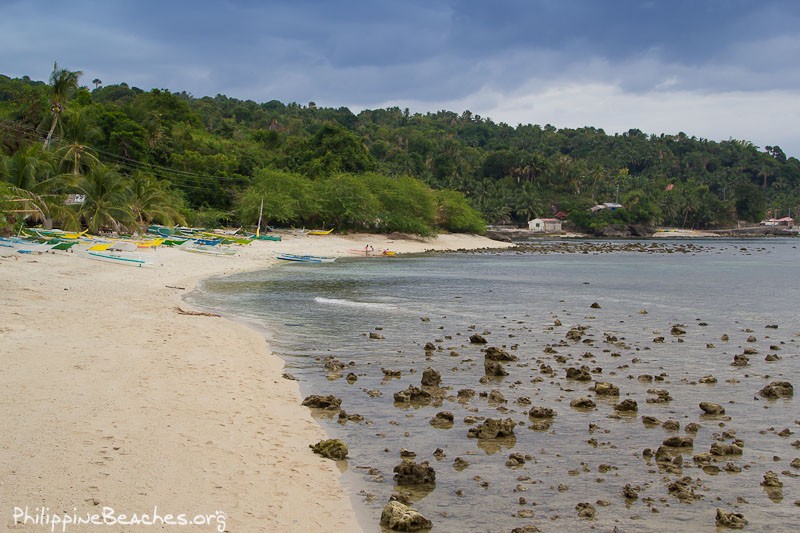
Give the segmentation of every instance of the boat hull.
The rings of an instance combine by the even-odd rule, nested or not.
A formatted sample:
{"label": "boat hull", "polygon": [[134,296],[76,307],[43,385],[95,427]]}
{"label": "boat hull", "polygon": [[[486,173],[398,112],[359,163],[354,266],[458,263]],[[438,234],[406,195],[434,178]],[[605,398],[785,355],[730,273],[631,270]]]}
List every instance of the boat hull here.
{"label": "boat hull", "polygon": [[331,263],[335,261],[337,257],[319,256],[306,255],[284,254],[280,254],[276,256],[277,259],[286,261],[304,263]]}

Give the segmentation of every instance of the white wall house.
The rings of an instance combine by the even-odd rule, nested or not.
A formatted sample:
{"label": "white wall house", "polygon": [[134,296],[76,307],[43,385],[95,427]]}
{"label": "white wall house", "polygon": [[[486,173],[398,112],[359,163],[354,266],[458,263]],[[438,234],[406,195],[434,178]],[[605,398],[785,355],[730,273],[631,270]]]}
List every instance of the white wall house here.
{"label": "white wall house", "polygon": [[789,226],[789,227],[793,226],[795,221],[790,217],[787,216],[779,219],[773,218],[768,219],[760,221],[760,225],[769,226]]}
{"label": "white wall house", "polygon": [[528,222],[529,230],[533,232],[558,232],[562,231],[562,224],[561,220],[554,218],[536,218]]}

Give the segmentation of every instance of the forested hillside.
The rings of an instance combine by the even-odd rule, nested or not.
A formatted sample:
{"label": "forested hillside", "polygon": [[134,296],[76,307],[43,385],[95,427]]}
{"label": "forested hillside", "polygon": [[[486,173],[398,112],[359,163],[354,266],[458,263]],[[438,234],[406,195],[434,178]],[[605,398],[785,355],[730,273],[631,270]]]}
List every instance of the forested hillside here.
{"label": "forested hillside", "polygon": [[[686,135],[648,135],[635,129],[616,136],[595,128],[559,129],[553,126],[498,124],[467,111],[418,114],[397,108],[364,111],[356,115],[346,108],[321,108],[313,104],[244,101],[222,96],[200,98],[162,90],[145,91],[124,84],[106,85],[96,78],[87,88],[79,73],[56,67],[48,83],[0,76],[0,223],[11,224],[21,219],[21,213],[65,227],[113,228],[160,223],[254,225],[262,198],[265,218],[270,225],[317,227],[430,234],[438,230],[481,232],[486,223],[523,223],[534,217],[564,216],[579,229],[591,229],[615,222],[706,228],[794,213],[800,208],[800,162],[774,145],[761,150],[745,140],[711,141]],[[591,213],[594,204],[618,201],[623,209]],[[64,205],[68,193],[86,196],[82,204]]]}

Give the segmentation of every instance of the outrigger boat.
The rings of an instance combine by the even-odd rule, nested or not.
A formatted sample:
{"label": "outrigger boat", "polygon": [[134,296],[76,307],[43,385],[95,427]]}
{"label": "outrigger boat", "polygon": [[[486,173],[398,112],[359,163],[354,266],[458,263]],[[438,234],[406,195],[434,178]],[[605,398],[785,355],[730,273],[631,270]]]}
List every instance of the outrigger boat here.
{"label": "outrigger boat", "polygon": [[246,245],[251,243],[253,239],[249,237],[229,234],[221,234],[213,232],[201,232],[197,234],[203,239],[209,239],[214,240],[219,239],[222,244],[233,244]]}
{"label": "outrigger boat", "polygon": [[156,266],[156,263],[135,257],[124,256],[117,253],[102,251],[93,251],[89,250],[87,253],[87,257],[91,259],[114,263],[127,266],[142,267]]}
{"label": "outrigger boat", "polygon": [[327,235],[331,234],[334,230],[334,228],[332,228],[328,230],[311,230],[306,233],[309,235]]}
{"label": "outrigger boat", "polygon": [[77,240],[83,238],[88,234],[88,229],[81,232],[68,232],[58,229],[30,228],[22,228],[22,233],[28,237],[47,239],[54,238],[70,240]]}
{"label": "outrigger boat", "polygon": [[252,239],[256,240],[267,241],[280,241],[282,240],[280,235],[268,235],[264,234],[258,235],[247,233],[246,232],[245,236]]}
{"label": "outrigger boat", "polygon": [[286,261],[310,263],[330,263],[334,262],[337,258],[336,257],[326,256],[300,255],[283,253],[276,255],[277,259]]}
{"label": "outrigger boat", "polygon": [[48,251],[54,248],[57,245],[24,240],[26,239],[0,237],[0,255],[13,255],[14,253],[29,254],[40,254]]}
{"label": "outrigger boat", "polygon": [[232,256],[236,254],[237,250],[229,248],[220,244],[221,241],[210,241],[202,239],[195,240],[189,240],[178,246],[179,249],[190,252],[221,256]]}

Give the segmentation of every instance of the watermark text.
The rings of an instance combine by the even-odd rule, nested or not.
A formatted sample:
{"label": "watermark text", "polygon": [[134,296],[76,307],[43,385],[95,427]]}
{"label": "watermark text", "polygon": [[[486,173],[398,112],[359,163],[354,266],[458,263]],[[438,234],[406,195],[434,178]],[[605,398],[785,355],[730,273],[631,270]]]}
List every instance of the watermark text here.
{"label": "watermark text", "polygon": [[44,506],[32,508],[14,506],[12,514],[15,524],[38,526],[48,529],[53,533],[57,531],[65,533],[74,526],[139,526],[143,527],[158,526],[210,526],[215,528],[217,532],[222,533],[226,530],[227,514],[221,510],[210,514],[170,513],[159,511],[158,506],[154,506],[151,512],[123,514],[117,512],[114,508],[106,506],[102,507],[99,512],[80,512],[74,507],[72,513],[65,511],[60,513],[51,511],[49,507]]}

